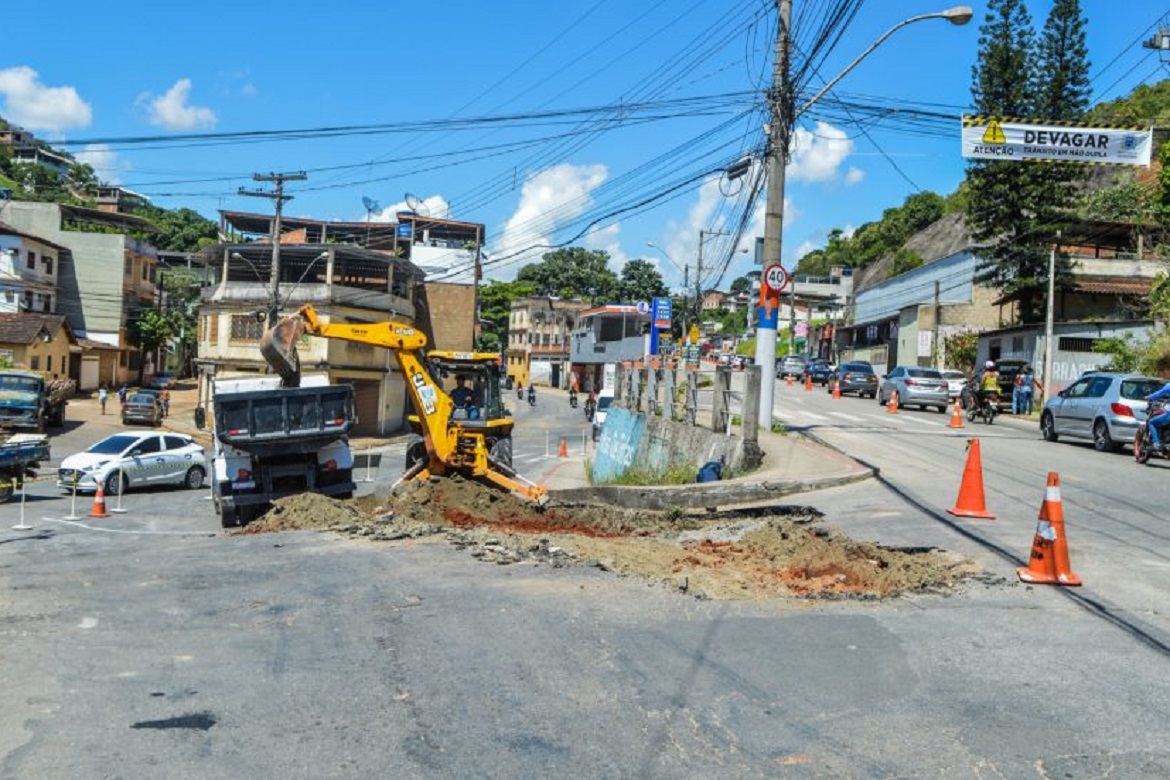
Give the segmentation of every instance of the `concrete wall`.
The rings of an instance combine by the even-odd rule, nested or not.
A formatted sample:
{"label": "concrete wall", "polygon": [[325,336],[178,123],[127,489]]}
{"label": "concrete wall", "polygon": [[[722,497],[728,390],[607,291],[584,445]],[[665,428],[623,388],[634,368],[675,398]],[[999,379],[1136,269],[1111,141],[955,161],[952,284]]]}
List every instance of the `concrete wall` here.
{"label": "concrete wall", "polygon": [[426,282],[424,286],[426,306],[419,306],[416,325],[432,337],[433,349],[448,351],[473,351],[476,320],[476,287],[472,284],[457,284],[433,282]]}
{"label": "concrete wall", "polygon": [[652,415],[638,414],[614,405],[608,413],[592,468],[593,484],[608,482],[634,468],[652,474],[664,474],[672,466],[685,465],[696,470],[706,462],[723,458],[727,468],[742,470],[746,461],[744,443],[741,438],[714,433],[708,429],[674,422]]}

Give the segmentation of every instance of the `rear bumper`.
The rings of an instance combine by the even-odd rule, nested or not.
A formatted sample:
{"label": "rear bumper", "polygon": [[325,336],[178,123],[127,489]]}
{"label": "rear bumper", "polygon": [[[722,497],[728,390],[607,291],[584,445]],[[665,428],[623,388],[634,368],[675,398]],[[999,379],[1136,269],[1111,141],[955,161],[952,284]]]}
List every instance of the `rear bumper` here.
{"label": "rear bumper", "polygon": [[945,391],[916,391],[908,388],[905,397],[899,394],[899,403],[906,404],[946,404],[950,399],[949,394]]}

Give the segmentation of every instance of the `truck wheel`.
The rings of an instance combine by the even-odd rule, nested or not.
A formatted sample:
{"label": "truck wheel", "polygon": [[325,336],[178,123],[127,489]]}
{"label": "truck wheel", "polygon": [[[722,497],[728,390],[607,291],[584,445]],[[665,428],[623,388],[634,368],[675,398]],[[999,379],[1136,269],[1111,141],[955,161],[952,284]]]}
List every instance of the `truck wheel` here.
{"label": "truck wheel", "polygon": [[15,476],[9,472],[0,472],[0,503],[4,503],[10,500],[15,490]]}
{"label": "truck wheel", "polygon": [[405,457],[404,472],[410,470],[420,463],[426,462],[428,458],[425,443],[422,437],[417,435],[413,435],[407,438],[407,445]]}
{"label": "truck wheel", "polygon": [[224,528],[234,528],[240,525],[237,512],[233,509],[224,507],[220,510],[221,526]]}
{"label": "truck wheel", "polygon": [[187,470],[184,480],[184,487],[191,490],[199,490],[203,485],[205,475],[204,470],[198,466],[193,466]]}
{"label": "truck wheel", "polygon": [[512,469],[513,455],[513,443],[511,437],[503,437],[492,443],[489,454],[490,459],[507,467]]}

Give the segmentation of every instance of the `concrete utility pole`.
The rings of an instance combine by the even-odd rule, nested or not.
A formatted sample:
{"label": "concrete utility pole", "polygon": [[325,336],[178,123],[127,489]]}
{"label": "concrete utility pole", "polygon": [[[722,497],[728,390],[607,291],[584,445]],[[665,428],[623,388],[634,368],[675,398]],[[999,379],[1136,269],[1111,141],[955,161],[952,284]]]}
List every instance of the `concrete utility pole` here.
{"label": "concrete utility pole", "polygon": [[283,203],[287,200],[291,200],[293,196],[284,194],[283,190],[285,181],[302,181],[307,179],[307,174],[303,171],[294,173],[253,174],[253,180],[259,182],[271,182],[275,184],[275,191],[239,189],[239,195],[268,198],[274,201],[275,213],[271,228],[272,256],[270,279],[271,297],[268,315],[268,327],[275,326],[280,308],[279,286],[280,274],[280,250],[281,220]]}
{"label": "concrete utility pole", "polygon": [[1055,287],[1054,283],[1056,255],[1062,232],[1058,229],[1056,233],[1056,237],[1051,247],[1048,268],[1045,332],[1045,341],[1043,385],[1044,399],[1044,404],[1051,398],[1053,385],[1052,376],[1053,365],[1054,313],[1054,301]]}
{"label": "concrete utility pole", "polygon": [[[789,71],[792,0],[778,0],[779,15],[775,50],[772,87],[769,92],[770,116],[768,131],[767,169],[768,185],[766,199],[762,264],[765,272],[768,268],[781,262],[784,195],[785,191],[785,170],[787,159],[790,127],[794,118],[789,113],[790,98]],[[762,308],[757,322],[755,364],[761,367],[760,411],[759,423],[771,430],[775,385],[776,318]]]}

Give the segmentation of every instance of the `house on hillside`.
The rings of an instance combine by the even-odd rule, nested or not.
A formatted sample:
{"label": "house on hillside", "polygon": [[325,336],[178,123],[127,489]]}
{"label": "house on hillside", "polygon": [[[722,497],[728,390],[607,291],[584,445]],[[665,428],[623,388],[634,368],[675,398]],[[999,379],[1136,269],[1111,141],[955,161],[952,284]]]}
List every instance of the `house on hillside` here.
{"label": "house on hillside", "polygon": [[75,352],[80,352],[80,348],[64,316],[56,314],[30,313],[0,313],[0,356],[8,360],[16,367],[44,373],[48,378],[71,377],[70,364]]}
{"label": "house on hillside", "polygon": [[57,281],[58,261],[62,253],[68,251],[64,246],[16,228],[0,220],[0,313],[30,312],[55,313],[57,301]]}

